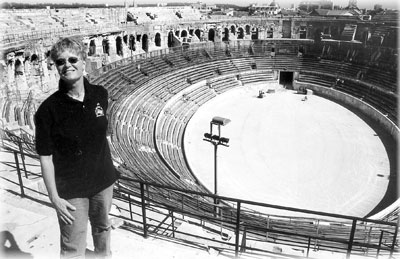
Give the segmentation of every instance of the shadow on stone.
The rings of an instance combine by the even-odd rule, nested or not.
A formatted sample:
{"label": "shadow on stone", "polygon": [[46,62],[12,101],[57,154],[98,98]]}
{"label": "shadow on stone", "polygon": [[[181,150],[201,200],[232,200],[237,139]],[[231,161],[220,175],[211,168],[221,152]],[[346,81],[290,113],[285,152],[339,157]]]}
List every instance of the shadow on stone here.
{"label": "shadow on stone", "polygon": [[21,251],[12,233],[8,231],[1,231],[0,233],[1,249],[0,254],[4,255],[4,258],[19,258],[24,259],[33,258],[33,256],[29,253],[28,253]]}

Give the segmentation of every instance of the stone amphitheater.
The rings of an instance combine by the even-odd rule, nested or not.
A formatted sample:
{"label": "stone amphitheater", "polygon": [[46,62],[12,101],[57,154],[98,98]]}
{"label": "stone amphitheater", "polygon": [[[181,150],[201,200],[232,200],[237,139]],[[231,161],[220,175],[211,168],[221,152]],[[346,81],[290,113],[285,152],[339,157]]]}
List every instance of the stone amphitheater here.
{"label": "stone amphitheater", "polygon": [[[122,175],[115,188],[112,216],[117,230],[114,257],[126,258],[130,241],[152,249],[139,249],[141,257],[185,258],[190,257],[290,258],[299,257],[326,258],[356,258],[363,257],[394,258],[399,255],[398,230],[399,226],[398,157],[399,122],[398,117],[398,11],[388,11],[375,14],[367,19],[354,9],[351,16],[333,15],[311,15],[298,12],[282,12],[259,16],[234,16],[210,15],[208,11],[191,6],[167,7],[126,7],[121,8],[37,9],[1,9],[0,14],[1,50],[2,54],[0,96],[2,147],[2,232],[12,236],[20,246],[20,257],[26,252],[38,258],[57,256],[56,235],[53,224],[31,223],[23,215],[54,217],[46,195],[34,146],[35,132],[33,116],[40,103],[58,88],[58,76],[48,52],[52,44],[61,37],[72,36],[80,38],[87,47],[86,77],[93,83],[102,85],[109,91],[109,140],[115,165]],[[229,173],[229,177],[219,176],[217,189],[217,154],[201,135],[216,126],[212,117],[229,115],[233,122],[221,130],[231,136],[231,148],[220,148],[220,173]],[[256,168],[257,160],[279,160],[279,164],[265,163],[258,166],[283,177],[262,179]],[[252,128],[248,118],[263,109],[268,112],[269,124],[258,124]],[[324,177],[310,185],[300,175],[306,173],[310,180],[325,172]],[[263,152],[263,138],[268,139],[270,153]],[[243,146],[250,140],[259,143],[256,148]],[[281,138],[289,127],[294,127],[285,141]],[[155,245],[166,251],[157,254],[151,251]],[[320,143],[319,147],[303,148],[314,142]],[[288,115],[288,127],[279,126]],[[347,115],[326,108],[344,109]],[[252,106],[261,101],[270,106]],[[339,139],[331,138],[330,131],[338,135]],[[304,115],[300,115],[302,107],[308,107]],[[268,128],[273,134],[261,135]],[[160,240],[167,241],[169,245],[159,245]],[[325,176],[333,181],[321,182]],[[307,196],[309,188],[317,190]],[[244,180],[230,181],[241,176]],[[283,174],[293,169],[294,174]],[[317,201],[327,206],[317,206]],[[248,164],[241,162],[244,156]]]}

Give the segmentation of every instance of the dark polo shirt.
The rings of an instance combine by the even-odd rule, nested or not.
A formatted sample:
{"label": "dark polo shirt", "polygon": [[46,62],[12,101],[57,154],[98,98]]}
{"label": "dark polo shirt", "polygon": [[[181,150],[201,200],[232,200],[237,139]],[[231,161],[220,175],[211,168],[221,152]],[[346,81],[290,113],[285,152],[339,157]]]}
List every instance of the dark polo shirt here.
{"label": "dark polo shirt", "polygon": [[92,85],[84,78],[85,96],[83,102],[78,101],[73,99],[66,94],[66,89],[61,79],[59,85],[59,90],[54,93],[41,104],[35,115],[36,133],[36,147],[38,155],[53,155],[53,160],[55,171],[55,179],[58,192],[60,197],[67,199],[83,197],[90,197],[114,183],[118,176],[111,159],[110,151],[106,137],[107,126],[108,122],[106,117],[106,113],[108,105],[108,92],[101,86]]}

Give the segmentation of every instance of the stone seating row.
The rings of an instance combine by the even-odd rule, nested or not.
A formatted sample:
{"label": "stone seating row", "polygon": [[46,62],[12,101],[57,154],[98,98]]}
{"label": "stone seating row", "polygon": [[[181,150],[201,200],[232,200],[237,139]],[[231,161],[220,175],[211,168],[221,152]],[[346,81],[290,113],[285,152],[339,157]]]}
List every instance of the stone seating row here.
{"label": "stone seating row", "polygon": [[383,91],[379,88],[370,86],[370,85],[363,84],[354,80],[343,79],[337,80],[336,76],[328,73],[318,75],[305,72],[301,72],[299,76],[298,81],[308,83],[310,83],[325,87],[330,87],[340,91],[344,92],[365,102],[368,103],[380,111],[384,114],[398,126],[398,111],[397,96],[391,93]]}

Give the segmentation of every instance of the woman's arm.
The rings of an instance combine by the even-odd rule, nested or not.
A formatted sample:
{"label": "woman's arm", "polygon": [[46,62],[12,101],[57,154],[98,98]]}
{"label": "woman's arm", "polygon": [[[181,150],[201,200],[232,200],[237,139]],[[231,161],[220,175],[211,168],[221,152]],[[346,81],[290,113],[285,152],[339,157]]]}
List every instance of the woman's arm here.
{"label": "woman's arm", "polygon": [[52,154],[48,156],[40,156],[41,167],[45,185],[48,192],[49,196],[51,202],[54,206],[58,215],[65,224],[71,224],[74,219],[69,210],[75,210],[76,208],[66,200],[59,197],[55,181],[54,166],[52,158]]}

